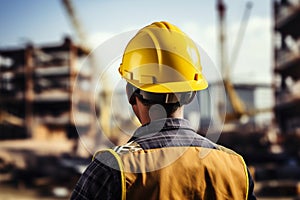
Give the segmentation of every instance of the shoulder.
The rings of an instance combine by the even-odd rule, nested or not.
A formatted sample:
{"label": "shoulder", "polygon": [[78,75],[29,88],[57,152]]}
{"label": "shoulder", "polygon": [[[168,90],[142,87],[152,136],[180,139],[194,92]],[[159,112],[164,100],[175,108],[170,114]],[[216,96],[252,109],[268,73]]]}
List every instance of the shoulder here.
{"label": "shoulder", "polygon": [[118,185],[121,185],[121,177],[120,172],[114,162],[112,157],[106,152],[100,152],[102,153],[97,153],[92,162],[88,166],[81,176],[75,187],[71,197],[71,199],[96,199],[99,197],[108,197],[105,199],[109,199],[113,197],[120,196],[121,194],[121,188],[118,188]]}
{"label": "shoulder", "polygon": [[[245,174],[246,172],[246,170],[245,170],[247,167],[245,162],[243,156],[231,149],[223,146],[221,145],[216,144],[214,149],[216,153],[220,155],[219,160],[221,157],[223,161],[227,161],[226,160],[230,163],[232,163],[234,167],[235,166],[239,164],[244,168]],[[234,162],[236,164],[233,164]]]}
{"label": "shoulder", "polygon": [[240,156],[240,155],[231,149],[228,148],[221,145],[219,145],[215,144],[216,149],[226,153],[238,156]]}

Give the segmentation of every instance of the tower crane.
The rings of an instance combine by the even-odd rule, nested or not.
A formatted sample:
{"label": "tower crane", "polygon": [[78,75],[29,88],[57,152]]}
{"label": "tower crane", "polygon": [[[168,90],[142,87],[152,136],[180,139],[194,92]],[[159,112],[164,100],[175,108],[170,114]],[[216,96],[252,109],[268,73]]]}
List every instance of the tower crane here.
{"label": "tower crane", "polygon": [[[272,108],[267,108],[251,110],[246,110],[246,106],[238,94],[235,90],[231,80],[230,73],[230,69],[234,66],[236,59],[238,56],[239,49],[244,35],[252,6],[252,2],[247,2],[246,7],[242,21],[240,27],[231,58],[230,63],[228,62],[228,58],[226,46],[226,26],[225,21],[226,7],[223,0],[218,0],[217,3],[218,18],[219,26],[218,24],[219,30],[219,40],[220,48],[219,46],[221,72],[223,76],[223,82],[227,96],[234,112],[226,113],[225,118],[225,122],[229,122],[237,120],[242,120],[243,117],[247,117],[253,116],[259,113],[272,111]],[[221,103],[220,108],[224,107],[223,103]]]}

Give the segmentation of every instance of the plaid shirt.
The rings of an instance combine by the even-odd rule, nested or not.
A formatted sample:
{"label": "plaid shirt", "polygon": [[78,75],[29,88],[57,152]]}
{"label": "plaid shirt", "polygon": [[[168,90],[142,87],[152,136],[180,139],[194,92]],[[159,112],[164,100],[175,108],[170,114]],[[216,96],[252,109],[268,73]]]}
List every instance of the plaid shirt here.
{"label": "plaid shirt", "polygon": [[[148,149],[179,146],[198,146],[207,148],[216,149],[217,145],[204,137],[201,136],[194,131],[190,126],[188,121],[184,119],[179,119],[169,118],[151,122],[151,123],[138,128],[129,142],[133,141],[139,144],[141,148]],[[71,199],[75,200],[76,199],[121,199],[121,177],[119,171],[111,168],[101,162],[97,159],[96,159],[90,163],[90,164],[79,180],[72,194]],[[249,179],[249,193],[248,200],[256,199],[253,193],[254,183],[248,171]]]}

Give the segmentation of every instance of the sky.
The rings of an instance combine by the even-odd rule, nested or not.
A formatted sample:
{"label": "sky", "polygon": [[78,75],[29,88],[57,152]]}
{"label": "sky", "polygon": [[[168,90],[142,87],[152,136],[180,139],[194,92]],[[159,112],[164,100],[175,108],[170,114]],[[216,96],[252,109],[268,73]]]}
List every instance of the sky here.
{"label": "sky", "polygon": [[[90,42],[95,47],[99,45],[110,38],[123,32],[139,29],[155,21],[168,21],[178,26],[187,34],[199,45],[203,48],[215,64],[219,67],[218,50],[218,24],[216,8],[216,4],[217,0],[153,0],[149,1],[133,0],[96,0],[92,1],[74,0],[72,2],[77,14],[79,20],[84,28]],[[28,0],[24,1],[14,0],[0,0],[0,48],[13,48],[31,42],[38,45],[56,43],[62,42],[64,37],[68,35],[76,40],[76,33],[60,0],[43,1],[37,0]],[[271,0],[252,0],[252,7],[246,29],[235,64],[230,69],[232,81],[240,83],[271,83],[272,79],[272,46],[271,39],[272,29]],[[247,1],[245,0],[224,0],[226,7],[226,37],[229,59],[231,56]]]}

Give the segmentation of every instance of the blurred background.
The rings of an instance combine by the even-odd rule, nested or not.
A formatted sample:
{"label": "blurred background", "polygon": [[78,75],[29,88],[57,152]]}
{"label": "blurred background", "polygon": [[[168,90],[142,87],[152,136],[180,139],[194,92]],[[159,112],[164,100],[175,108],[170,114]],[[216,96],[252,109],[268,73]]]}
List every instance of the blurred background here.
{"label": "blurred background", "polygon": [[[137,30],[155,21],[168,21],[178,26],[194,40],[209,56],[201,61],[210,84],[208,89],[199,93],[197,98],[185,111],[185,117],[190,120],[198,132],[218,143],[231,148],[244,156],[255,182],[255,192],[259,199],[300,199],[300,48],[300,0],[215,0],[157,1],[118,0],[104,1],[54,0],[50,1],[30,0],[25,1],[9,0],[0,0],[0,193],[0,199],[68,199],[80,175],[91,160],[92,154],[98,149],[106,148],[124,143],[139,125],[128,105],[124,89],[124,84],[120,79],[117,71],[121,54],[127,42]],[[205,68],[206,64],[216,69]],[[111,57],[109,52],[116,52]]]}

